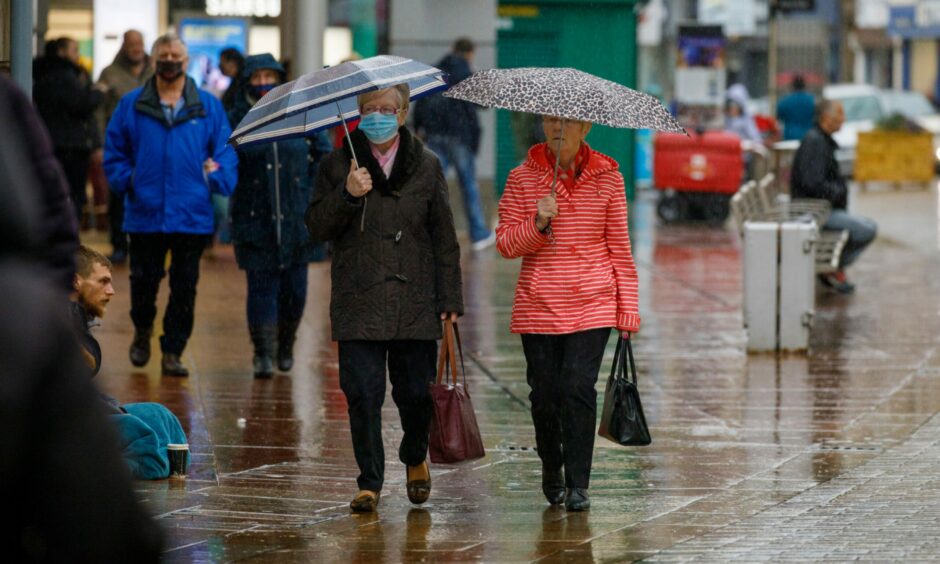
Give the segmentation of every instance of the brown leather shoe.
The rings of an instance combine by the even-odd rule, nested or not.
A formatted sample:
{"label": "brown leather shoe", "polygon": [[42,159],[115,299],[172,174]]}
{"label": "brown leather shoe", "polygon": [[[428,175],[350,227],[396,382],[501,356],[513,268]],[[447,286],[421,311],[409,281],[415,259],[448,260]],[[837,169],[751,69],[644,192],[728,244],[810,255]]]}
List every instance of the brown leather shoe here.
{"label": "brown leather shoe", "polygon": [[407,466],[406,473],[407,477],[406,488],[408,497],[411,502],[415,504],[422,504],[428,500],[431,490],[431,477],[427,461],[423,461],[419,466]]}
{"label": "brown leather shoe", "polygon": [[375,511],[379,502],[380,496],[380,492],[378,492],[367,490],[360,490],[355,497],[350,503],[351,510],[355,513],[369,513]]}

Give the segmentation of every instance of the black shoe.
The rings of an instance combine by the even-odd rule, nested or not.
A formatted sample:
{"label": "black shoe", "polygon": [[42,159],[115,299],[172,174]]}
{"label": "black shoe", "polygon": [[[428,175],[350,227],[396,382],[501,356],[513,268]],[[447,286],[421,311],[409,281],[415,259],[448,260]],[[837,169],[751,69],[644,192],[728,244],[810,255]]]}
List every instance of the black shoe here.
{"label": "black shoe", "polygon": [[293,347],[296,337],[296,333],[300,323],[300,319],[279,323],[277,339],[277,366],[279,371],[286,372],[291,370],[294,362],[293,353]]}
{"label": "black shoe", "polygon": [[849,282],[843,271],[838,271],[831,273],[818,274],[819,281],[823,286],[839,294],[848,295],[854,293],[855,289],[855,285]]}
{"label": "black shoe", "polygon": [[274,363],[273,359],[274,343],[277,331],[276,327],[272,326],[263,325],[261,326],[249,326],[249,331],[254,348],[253,366],[255,378],[263,379],[272,378],[274,371]]}
{"label": "black shoe", "polygon": [[259,379],[269,379],[273,377],[274,373],[273,359],[269,356],[262,356],[254,355],[253,360],[254,378]]}
{"label": "black shoe", "polygon": [[565,503],[565,507],[567,511],[582,511],[590,509],[591,505],[587,489],[577,488],[568,488]]}
{"label": "black shoe", "polygon": [[553,470],[548,470],[543,465],[542,478],[542,490],[545,497],[548,502],[553,505],[562,504],[565,500],[565,486],[563,473],[561,469]]}
{"label": "black shoe", "polygon": [[151,345],[150,340],[152,333],[152,329],[135,329],[135,335],[129,350],[129,357],[132,364],[137,367],[143,367],[148,363],[151,355]]}
{"label": "black shoe", "polygon": [[107,256],[108,259],[112,264],[117,265],[123,264],[127,261],[128,255],[127,250],[123,249],[115,249],[113,253]]}
{"label": "black shoe", "polygon": [[185,377],[189,377],[189,371],[182,363],[178,354],[169,353],[165,353],[162,358],[161,367],[162,365],[162,373],[164,376]]}

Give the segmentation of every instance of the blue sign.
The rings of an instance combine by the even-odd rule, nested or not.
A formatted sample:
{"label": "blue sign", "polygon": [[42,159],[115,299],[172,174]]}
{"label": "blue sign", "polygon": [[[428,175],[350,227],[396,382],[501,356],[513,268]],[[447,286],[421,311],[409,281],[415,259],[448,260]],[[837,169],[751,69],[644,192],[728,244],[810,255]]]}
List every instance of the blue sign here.
{"label": "blue sign", "polygon": [[219,68],[219,53],[226,48],[233,47],[245,54],[247,47],[247,25],[244,19],[184,18],[179,24],[179,36],[186,43],[190,60],[187,72],[196,82],[201,87],[217,93],[225,92],[230,79],[223,75]]}
{"label": "blue sign", "polygon": [[940,38],[940,6],[925,5],[919,15],[916,5],[908,5],[906,6],[890,6],[889,21],[887,29],[888,35],[908,39],[929,39]]}

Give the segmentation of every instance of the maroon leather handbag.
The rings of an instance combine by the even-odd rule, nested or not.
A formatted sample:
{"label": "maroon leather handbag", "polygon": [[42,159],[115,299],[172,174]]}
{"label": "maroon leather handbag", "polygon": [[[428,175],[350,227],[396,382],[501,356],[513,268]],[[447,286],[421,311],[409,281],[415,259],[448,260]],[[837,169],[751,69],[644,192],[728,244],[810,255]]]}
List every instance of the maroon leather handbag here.
{"label": "maroon leather handbag", "polygon": [[[434,410],[430,429],[429,450],[430,460],[435,463],[454,463],[478,459],[484,457],[485,453],[466,382],[459,332],[456,324],[447,319],[444,323],[438,366],[436,383],[430,384],[430,388]],[[463,375],[462,382],[458,382],[455,358],[455,347],[459,353]]]}

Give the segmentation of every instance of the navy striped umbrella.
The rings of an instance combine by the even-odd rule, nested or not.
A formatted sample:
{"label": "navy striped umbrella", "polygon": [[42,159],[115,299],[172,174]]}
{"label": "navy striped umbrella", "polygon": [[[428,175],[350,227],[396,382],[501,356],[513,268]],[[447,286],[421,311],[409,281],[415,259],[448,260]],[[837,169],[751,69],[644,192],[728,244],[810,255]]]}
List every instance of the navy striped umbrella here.
{"label": "navy striped umbrella", "polygon": [[359,116],[356,95],[404,83],[409,84],[412,100],[448,88],[441,70],[407,58],[383,55],[345,63],[306,74],[295,80],[278,86],[259,100],[236,127],[228,141],[236,147],[241,147],[310,135],[320,130],[353,120]]}

